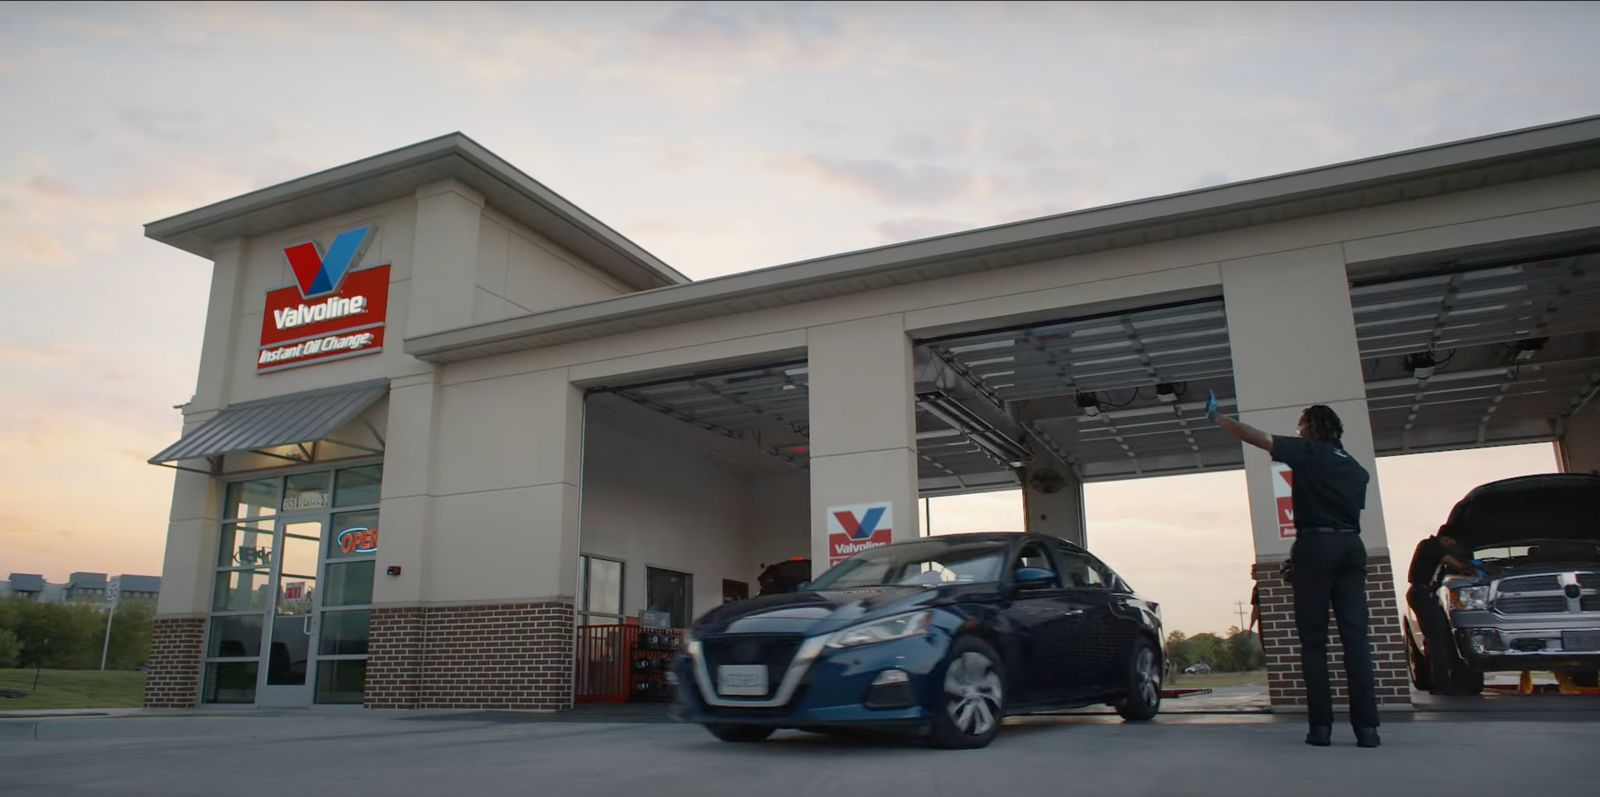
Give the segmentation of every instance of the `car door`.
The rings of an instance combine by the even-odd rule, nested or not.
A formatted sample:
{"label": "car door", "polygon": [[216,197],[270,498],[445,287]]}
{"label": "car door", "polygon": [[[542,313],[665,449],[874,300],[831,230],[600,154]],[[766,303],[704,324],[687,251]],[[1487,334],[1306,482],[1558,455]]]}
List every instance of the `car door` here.
{"label": "car door", "polygon": [[[1003,610],[1006,620],[1006,632],[1013,650],[1012,691],[1018,703],[1051,703],[1060,702],[1080,692],[1073,685],[1084,677],[1076,642],[1084,633],[1083,622],[1086,611],[1074,601],[1073,591],[1066,588],[1056,561],[1044,540],[1030,538],[1020,545],[1007,570],[1005,586],[1008,596]],[[1016,574],[1025,569],[1048,570],[1054,577],[1049,582],[1028,588],[1018,588]]]}
{"label": "car door", "polygon": [[1062,541],[1055,541],[1053,547],[1065,588],[1059,601],[1077,611],[1074,633],[1078,635],[1073,641],[1072,680],[1077,689],[1073,696],[1082,698],[1103,695],[1124,687],[1126,669],[1123,665],[1124,651],[1131,648],[1131,627],[1121,612],[1113,589],[1114,577],[1106,567],[1087,552]]}

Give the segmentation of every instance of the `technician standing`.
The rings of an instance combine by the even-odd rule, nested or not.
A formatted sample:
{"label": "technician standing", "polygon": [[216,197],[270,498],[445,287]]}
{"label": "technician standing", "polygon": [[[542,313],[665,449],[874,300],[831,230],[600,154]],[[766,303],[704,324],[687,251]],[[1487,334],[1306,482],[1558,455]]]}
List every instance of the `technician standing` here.
{"label": "technician standing", "polygon": [[1298,437],[1273,436],[1217,413],[1215,397],[1211,396],[1206,412],[1222,429],[1243,442],[1267,451],[1273,459],[1293,469],[1293,506],[1296,535],[1290,558],[1295,614],[1311,726],[1305,743],[1316,746],[1329,746],[1334,718],[1327,657],[1328,607],[1332,605],[1341,638],[1350,700],[1350,717],[1359,747],[1377,747],[1379,721],[1369,637],[1369,618],[1366,594],[1366,552],[1360,537],[1360,512],[1364,507],[1369,474],[1342,446],[1342,423],[1332,409],[1322,404],[1305,408],[1298,422]]}

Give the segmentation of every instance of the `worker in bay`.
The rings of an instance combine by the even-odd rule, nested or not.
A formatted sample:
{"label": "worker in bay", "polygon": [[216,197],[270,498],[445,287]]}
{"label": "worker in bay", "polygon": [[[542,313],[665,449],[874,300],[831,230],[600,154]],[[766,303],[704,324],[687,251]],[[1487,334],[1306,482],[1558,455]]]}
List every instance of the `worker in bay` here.
{"label": "worker in bay", "polygon": [[1465,550],[1441,528],[1437,534],[1423,539],[1415,549],[1408,575],[1407,601],[1417,617],[1426,644],[1425,648],[1430,669],[1432,694],[1458,694],[1451,671],[1451,664],[1455,657],[1449,621],[1434,592],[1447,574],[1471,575],[1478,572],[1470,553]]}
{"label": "worker in bay", "polygon": [[1207,415],[1234,438],[1268,452],[1274,460],[1288,465],[1293,471],[1292,497],[1296,535],[1290,556],[1295,622],[1300,646],[1310,728],[1305,743],[1316,746],[1329,746],[1334,718],[1328,666],[1328,610],[1331,602],[1343,647],[1350,706],[1350,718],[1359,747],[1377,747],[1380,743],[1366,591],[1366,552],[1360,537],[1360,519],[1370,475],[1342,446],[1343,424],[1328,405],[1312,405],[1300,414],[1297,437],[1269,434],[1218,413],[1214,394],[1208,400]]}

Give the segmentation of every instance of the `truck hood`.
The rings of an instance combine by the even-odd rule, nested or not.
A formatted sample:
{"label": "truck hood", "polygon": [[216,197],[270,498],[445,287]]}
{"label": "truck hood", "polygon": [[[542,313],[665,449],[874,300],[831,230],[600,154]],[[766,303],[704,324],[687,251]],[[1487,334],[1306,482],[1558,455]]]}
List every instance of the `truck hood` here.
{"label": "truck hood", "polygon": [[919,587],[885,586],[821,592],[802,592],[767,596],[724,604],[702,616],[694,625],[692,633],[701,638],[721,634],[766,633],[796,633],[811,635],[830,632],[860,622],[950,602],[974,591],[994,592],[992,584],[986,591],[981,585],[953,585],[945,587]]}
{"label": "truck hood", "polygon": [[1477,487],[1455,505],[1443,530],[1463,545],[1471,549],[1531,539],[1590,541],[1600,539],[1600,476],[1577,474],[1544,474],[1497,481]]}

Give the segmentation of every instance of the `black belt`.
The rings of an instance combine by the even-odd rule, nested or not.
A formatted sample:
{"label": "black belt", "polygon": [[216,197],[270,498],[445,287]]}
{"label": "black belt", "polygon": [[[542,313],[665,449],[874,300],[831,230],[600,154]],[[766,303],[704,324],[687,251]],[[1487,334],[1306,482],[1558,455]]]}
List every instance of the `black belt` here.
{"label": "black belt", "polygon": [[1319,526],[1317,527],[1306,527],[1297,529],[1299,534],[1359,534],[1360,530],[1356,528],[1341,528],[1333,527]]}

